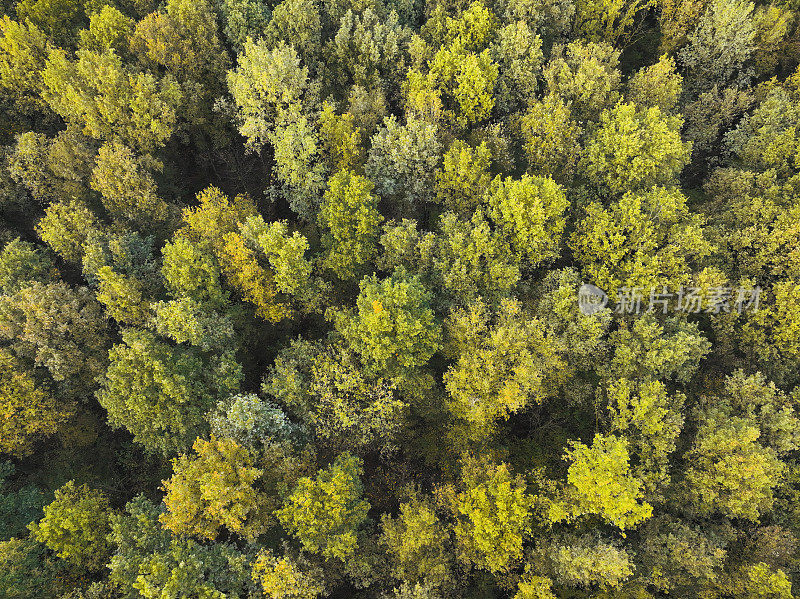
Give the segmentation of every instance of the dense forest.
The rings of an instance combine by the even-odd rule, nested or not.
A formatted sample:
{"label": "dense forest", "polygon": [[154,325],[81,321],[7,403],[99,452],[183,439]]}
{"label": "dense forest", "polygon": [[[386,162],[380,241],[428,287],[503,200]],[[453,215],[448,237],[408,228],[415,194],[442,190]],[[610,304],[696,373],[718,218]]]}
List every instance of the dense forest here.
{"label": "dense forest", "polygon": [[0,39],[0,599],[790,599],[800,588],[800,6],[796,0],[226,0],[3,0]]}

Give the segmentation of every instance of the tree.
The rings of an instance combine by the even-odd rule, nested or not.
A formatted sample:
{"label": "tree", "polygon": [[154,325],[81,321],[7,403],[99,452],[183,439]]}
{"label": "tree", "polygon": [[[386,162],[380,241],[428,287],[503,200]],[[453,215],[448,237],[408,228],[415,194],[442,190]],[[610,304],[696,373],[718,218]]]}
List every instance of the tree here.
{"label": "tree", "polygon": [[609,523],[623,530],[634,527],[651,516],[653,510],[651,505],[642,501],[642,483],[630,473],[628,445],[627,439],[611,435],[604,435],[597,433],[590,447],[580,442],[571,442],[565,454],[565,459],[571,462],[568,471],[566,505],[557,508],[556,513],[551,512],[551,519],[560,520],[567,514],[552,517],[564,509],[574,517],[591,514],[596,514]]}
{"label": "tree", "polygon": [[97,300],[104,305],[108,315],[121,324],[133,326],[145,326],[150,322],[152,314],[152,306],[144,295],[144,289],[142,283],[137,279],[117,272],[109,266],[103,266],[97,272],[98,289],[96,295]]}
{"label": "tree", "polygon": [[141,563],[133,587],[143,599],[159,599],[179,591],[187,596],[208,597],[243,596],[256,592],[250,576],[250,566],[251,558],[237,550],[234,546],[220,543],[208,546],[201,545],[190,539],[172,540],[167,550],[149,555]]}
{"label": "tree", "polygon": [[45,87],[43,96],[53,110],[66,120],[82,127],[85,133],[98,140],[116,141],[145,152],[152,151],[164,144],[176,128],[178,112],[184,96],[177,82],[169,75],[157,80],[151,73],[132,72],[111,49],[101,53],[78,49],[76,61],[71,61],[62,49],[54,49],[50,53],[42,76]]}
{"label": "tree", "polygon": [[322,49],[322,17],[320,3],[315,0],[283,0],[274,7],[271,19],[264,33],[264,40],[269,47],[276,47],[284,45],[290,45],[296,49],[303,62],[309,65],[316,63],[319,59]]}
{"label": "tree", "polygon": [[52,550],[61,558],[76,565],[92,570],[99,570],[103,568],[111,550],[106,537],[110,531],[109,516],[110,509],[107,497],[102,492],[91,489],[86,485],[78,486],[74,481],[70,481],[55,492],[55,500],[44,508],[44,517],[39,521],[30,525],[32,536]]}
{"label": "tree", "polygon": [[672,593],[690,593],[694,590],[718,588],[723,577],[724,564],[727,554],[725,548],[729,540],[729,532],[690,526],[686,523],[662,515],[646,523],[647,530],[642,547],[642,560],[648,581],[659,591]]}
{"label": "tree", "polygon": [[549,62],[544,68],[543,75],[547,85],[547,92],[559,97],[571,108],[573,115],[584,120],[595,120],[604,109],[615,105],[619,97],[618,89],[622,75],[617,68],[619,63],[619,52],[605,42],[585,42],[578,40],[565,45],[558,45],[553,48]]}
{"label": "tree", "polygon": [[[157,72],[159,67],[179,83],[184,99],[181,112],[191,124],[202,127],[210,132],[214,133],[214,121],[211,104],[224,88],[224,76],[229,64],[229,58],[218,36],[217,15],[211,2],[207,0],[192,1],[182,0],[167,0],[163,11],[151,12],[138,23],[130,44],[131,49],[151,71]],[[218,136],[217,143],[221,145],[222,141]]]}
{"label": "tree", "polygon": [[79,132],[76,126],[68,126],[67,129],[50,138],[43,134],[30,131],[17,135],[13,149],[8,157],[9,174],[12,179],[26,188],[34,200],[44,205],[59,201],[67,202],[86,198],[90,192],[88,182],[96,152],[95,143]]}
{"label": "tree", "polygon": [[324,264],[343,280],[355,278],[367,267],[377,252],[377,237],[382,218],[377,209],[377,199],[372,193],[373,185],[369,180],[348,170],[341,170],[330,178],[319,215],[320,224],[328,230],[322,240],[329,249]]}
{"label": "tree", "polygon": [[527,112],[520,118],[520,126],[524,144],[524,149],[531,172],[553,177],[560,181],[569,181],[574,173],[580,154],[580,146],[579,141],[582,131],[578,124],[573,118],[571,109],[558,95],[550,93],[544,99],[531,102]]}
{"label": "tree", "polygon": [[613,44],[626,38],[635,22],[636,17],[654,3],[649,0],[630,0],[626,2],[610,2],[606,0],[580,0],[576,4],[575,27],[577,31],[592,41],[604,41]]}
{"label": "tree", "polygon": [[711,408],[701,415],[700,424],[695,441],[687,456],[689,464],[685,474],[690,505],[702,515],[720,513],[731,518],[742,518],[757,522],[760,515],[772,506],[773,498],[772,490],[784,469],[784,464],[777,458],[774,450],[759,444],[760,430],[746,419],[726,416],[722,411]]}
{"label": "tree", "polygon": [[271,401],[262,399],[254,394],[240,394],[219,401],[214,412],[208,415],[212,434],[221,439],[232,440],[252,453],[257,454],[265,445],[286,443],[295,441],[303,435],[303,429],[289,420],[284,412]]}
{"label": "tree", "polygon": [[229,60],[218,37],[216,20],[213,5],[205,0],[190,2],[183,0],[167,0],[165,10],[151,13],[139,22],[131,42],[131,49],[151,65],[160,65],[183,85],[196,81],[201,86],[191,86],[193,91],[204,93],[220,88]]}
{"label": "tree", "polygon": [[449,588],[453,582],[453,565],[449,545],[449,533],[446,526],[439,517],[431,500],[414,494],[408,501],[401,503],[398,516],[394,519],[385,513],[382,518],[383,533],[380,541],[387,547],[392,561],[392,573],[395,578],[411,583],[426,583],[438,588]]}
{"label": "tree", "polygon": [[294,491],[287,498],[282,509],[277,512],[277,516],[286,530],[297,537],[305,549],[329,559],[337,559],[344,562],[354,554],[358,542],[357,537],[358,529],[367,517],[369,503],[362,499],[363,488],[360,478],[363,472],[361,460],[345,453],[338,456],[330,466],[319,471],[314,479],[306,477],[300,479]]}
{"label": "tree", "polygon": [[569,587],[606,589],[619,587],[622,583],[632,576],[634,569],[631,557],[626,550],[601,538],[594,538],[590,535],[576,537],[556,538],[551,541],[545,541],[535,553],[535,557],[545,562],[547,569],[557,584]]}
{"label": "tree", "polygon": [[11,461],[0,461],[0,542],[6,541],[14,537],[22,536],[26,531],[27,524],[33,521],[40,516],[43,507],[48,503],[47,494],[36,485],[28,483],[19,486],[14,479],[16,469]]}
{"label": "tree", "polygon": [[0,350],[0,362],[2,366],[0,377],[0,386],[2,401],[0,408],[3,417],[0,422],[0,452],[23,458],[33,452],[34,444],[38,439],[56,434],[62,426],[74,414],[74,407],[71,403],[60,401],[53,396],[49,389],[37,382],[30,372],[25,369],[7,350]]}
{"label": "tree", "polygon": [[525,572],[518,586],[517,592],[514,596],[514,599],[555,599],[556,596],[552,593],[552,581],[548,578],[540,576],[531,575],[528,567],[526,566]]}
{"label": "tree", "polygon": [[742,87],[748,84],[753,72],[744,67],[755,49],[755,39],[756,31],[752,15],[754,4],[746,0],[714,0],[708,4],[697,25],[688,37],[689,44],[679,51],[678,57],[686,72],[692,76],[687,81],[687,89],[695,92],[706,91],[714,85],[725,86],[731,84]]}
{"label": "tree", "polygon": [[6,599],[25,599],[34,595],[45,599],[55,599],[68,590],[63,582],[64,569],[60,560],[50,557],[45,546],[29,537],[25,539],[15,538],[0,542],[0,591]]}
{"label": "tree", "polygon": [[536,267],[558,256],[561,235],[564,229],[565,221],[563,215],[568,205],[564,192],[552,179],[525,175],[521,179],[515,180],[509,177],[503,179],[496,177],[488,189],[486,197],[489,208],[489,215],[509,240],[510,246],[520,255],[528,266]]}
{"label": "tree", "polygon": [[200,243],[192,241],[182,236],[177,236],[171,241],[167,241],[162,249],[163,260],[161,270],[167,289],[174,298],[184,298],[196,301],[200,304],[207,304],[215,308],[224,306],[229,301],[229,295],[222,286],[220,267],[213,253],[209,251]]}
{"label": "tree", "polygon": [[96,378],[104,372],[107,361],[107,352],[110,341],[108,327],[100,307],[87,288],[72,289],[65,282],[47,284],[33,283],[17,292],[0,298],[0,338],[6,341],[18,357],[29,360],[33,365],[46,367],[53,379],[64,384],[65,390],[80,395],[94,388]]}
{"label": "tree", "polygon": [[647,382],[655,380],[673,380],[680,383],[688,382],[698,370],[701,359],[711,350],[711,344],[701,332],[696,323],[692,323],[676,317],[668,317],[662,324],[653,315],[646,315],[633,321],[630,327],[622,327],[610,334],[608,343],[612,349],[610,360],[602,367],[598,369],[603,376],[609,379],[626,379]]}
{"label": "tree", "polygon": [[113,217],[132,222],[138,228],[146,230],[156,222],[163,221],[168,217],[169,209],[165,201],[158,197],[156,185],[148,169],[154,166],[151,161],[135,156],[130,149],[119,143],[111,142],[101,146],[92,175],[91,187],[103,196],[104,206]]}
{"label": "tree", "polygon": [[229,439],[217,439],[213,435],[209,441],[197,439],[193,445],[196,456],[182,455],[173,460],[173,476],[164,483],[166,512],[159,517],[162,524],[177,535],[195,535],[214,541],[222,527],[251,540],[264,531],[269,514],[265,514],[259,492],[254,486],[263,471],[254,466],[254,459],[248,450]]}
{"label": "tree", "polygon": [[682,409],[686,398],[682,393],[669,394],[665,385],[659,381],[651,381],[637,385],[632,384],[626,378],[610,383],[608,390],[610,418],[612,431],[619,432],[627,438],[631,452],[635,459],[634,474],[642,482],[647,497],[658,497],[665,489],[670,480],[668,471],[670,455],[675,451],[677,438],[681,432],[684,420]]}
{"label": "tree", "polygon": [[17,16],[21,22],[30,22],[46,33],[52,43],[62,46],[70,46],[74,39],[75,30],[80,22],[84,17],[83,5],[73,0],[21,0],[16,7]]}
{"label": "tree", "polygon": [[227,80],[229,89],[236,105],[240,132],[247,140],[248,148],[259,151],[268,140],[280,110],[285,110],[292,105],[301,102],[308,85],[308,68],[301,65],[299,56],[292,46],[283,45],[273,48],[263,38],[256,41],[249,40],[244,44],[244,53],[239,55],[237,68],[228,72]]}
{"label": "tree", "polygon": [[611,110],[605,109],[601,115],[599,128],[587,139],[583,162],[586,174],[593,183],[615,194],[660,185],[670,184],[689,161],[691,146],[681,141],[680,134],[682,120],[676,116],[663,116],[659,107],[639,108],[630,103],[619,103]]}
{"label": "tree", "polygon": [[489,170],[491,163],[491,151],[486,143],[481,143],[477,148],[473,148],[461,140],[455,140],[443,157],[442,167],[436,173],[436,202],[443,204],[447,209],[460,214],[471,214],[480,204],[491,181]]}
{"label": "tree", "polygon": [[667,114],[674,110],[681,94],[683,78],[677,71],[674,59],[670,56],[662,55],[658,62],[648,67],[643,67],[637,71],[628,83],[628,98],[630,102],[640,106],[657,106],[662,112]]}
{"label": "tree", "polygon": [[744,116],[735,129],[729,132],[725,137],[726,146],[736,154],[744,165],[758,171],[774,170],[779,179],[788,177],[798,172],[797,162],[794,157],[799,143],[797,135],[797,124],[800,119],[800,104],[793,100],[787,91],[781,88],[777,88],[770,91],[767,96],[752,113]]}
{"label": "tree", "polygon": [[280,352],[264,381],[262,388],[303,421],[322,447],[345,448],[352,451],[365,450],[378,445],[382,448],[391,447],[403,425],[408,405],[396,394],[395,383],[367,371],[352,352],[339,344],[320,345],[304,341],[296,340]]}
{"label": "tree", "polygon": [[397,271],[391,276],[381,281],[375,274],[361,280],[356,312],[343,312],[336,317],[336,326],[369,367],[385,372],[391,372],[424,365],[439,348],[440,326],[430,306],[430,294],[416,277],[410,277],[403,271]]}
{"label": "tree", "polygon": [[334,104],[325,101],[319,119],[320,138],[324,149],[323,156],[330,171],[351,171],[360,172],[366,159],[365,150],[363,143],[364,131],[357,125],[354,115],[349,112],[341,114],[336,114]]}
{"label": "tree", "polygon": [[289,556],[277,557],[269,550],[260,552],[253,566],[253,578],[259,582],[266,596],[272,599],[315,599],[325,593],[325,583],[322,570],[305,566],[304,560],[299,563]]}
{"label": "tree", "polygon": [[408,59],[406,48],[410,35],[408,30],[400,25],[397,13],[393,10],[385,17],[368,6],[360,15],[349,8],[339,22],[338,30],[335,35],[326,45],[325,51],[330,62],[328,67],[343,90],[350,85],[357,85],[367,89],[379,87],[390,87],[395,94],[399,92],[400,84],[400,76]]}
{"label": "tree", "polygon": [[701,217],[689,211],[686,198],[680,192],[666,188],[657,187],[640,194],[629,192],[606,208],[597,202],[590,203],[585,210],[586,216],[579,222],[570,242],[576,258],[583,266],[583,271],[588,280],[612,295],[626,291],[647,294],[654,288],[658,294],[666,285],[671,289],[689,282],[693,267],[710,254],[712,247],[705,237]]}
{"label": "tree", "polygon": [[4,294],[13,294],[33,282],[48,283],[54,281],[59,274],[50,255],[40,246],[16,238],[5,244],[0,252],[0,291]]}
{"label": "tree", "polygon": [[111,5],[104,5],[99,10],[91,14],[89,20],[89,28],[79,31],[80,48],[100,52],[112,49],[121,56],[126,56],[131,37],[134,31],[135,21]]}
{"label": "tree", "polygon": [[421,121],[413,120],[404,125],[399,124],[395,116],[389,116],[384,119],[383,127],[373,136],[365,170],[366,177],[375,184],[375,190],[381,197],[394,203],[398,212],[405,214],[417,208],[422,202],[431,201],[435,190],[435,173],[440,160],[441,146],[436,134],[436,127]]}
{"label": "tree", "polygon": [[259,0],[223,0],[219,8],[222,18],[224,34],[228,41],[234,48],[237,55],[241,55],[248,38],[257,39],[259,33],[265,30],[271,16],[269,8]]}
{"label": "tree", "polygon": [[84,244],[93,232],[102,233],[102,225],[95,215],[79,200],[53,203],[46,209],[44,217],[37,223],[36,228],[37,232],[43,241],[49,245],[52,250],[66,261],[78,263],[82,262],[84,251]]}
{"label": "tree", "polygon": [[126,427],[136,441],[152,452],[158,451],[166,455],[186,449],[204,428],[203,416],[220,396],[226,396],[237,391],[241,373],[240,368],[228,353],[213,359],[204,359],[197,351],[168,345],[160,341],[150,332],[136,329],[125,329],[122,335],[123,343],[114,345],[109,353],[110,364],[97,395],[98,401],[107,410],[110,424],[116,428]]}
{"label": "tree", "polygon": [[452,509],[457,520],[455,528],[459,559],[493,573],[508,572],[522,557],[522,549],[524,538],[531,533],[531,521],[530,510],[533,500],[526,492],[526,486],[521,476],[512,476],[506,464],[494,465],[467,461],[462,465],[461,484],[463,489],[452,497]]}
{"label": "tree", "polygon": [[42,110],[48,107],[41,97],[42,86],[40,78],[42,70],[44,69],[48,51],[48,41],[45,34],[30,21],[19,23],[4,15],[0,24],[0,87],[23,114]]}
{"label": "tree", "polygon": [[426,236],[421,239],[419,249],[423,261],[435,286],[442,291],[441,295],[446,304],[468,305],[482,296],[494,304],[508,295],[521,278],[520,267],[520,257],[516,255],[503,235],[492,227],[483,210],[477,209],[469,221],[460,220],[455,213],[445,212],[439,219],[440,233],[431,239]]}
{"label": "tree", "polygon": [[448,408],[454,416],[467,420],[478,434],[484,435],[491,431],[496,421],[505,419],[533,403],[540,404],[545,397],[554,392],[563,365],[558,356],[558,347],[554,340],[545,336],[539,322],[525,314],[520,303],[513,300],[505,300],[494,315],[483,303],[475,303],[467,310],[457,310],[451,314],[445,326],[446,335],[445,352],[458,361],[444,374],[444,384],[450,398]]}
{"label": "tree", "polygon": [[497,39],[492,48],[493,60],[498,66],[498,78],[495,85],[494,93],[496,100],[497,109],[505,113],[511,113],[526,106],[535,99],[539,84],[537,80],[543,60],[542,41],[525,20],[519,20],[502,27],[497,34]]}

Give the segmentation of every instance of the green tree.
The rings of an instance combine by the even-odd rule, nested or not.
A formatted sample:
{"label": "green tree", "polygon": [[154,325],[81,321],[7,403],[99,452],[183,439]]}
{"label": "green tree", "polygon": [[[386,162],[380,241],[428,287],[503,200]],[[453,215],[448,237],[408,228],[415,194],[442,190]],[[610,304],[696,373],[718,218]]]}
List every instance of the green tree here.
{"label": "green tree", "polygon": [[91,489],[86,485],[78,486],[74,481],[70,481],[55,492],[55,500],[44,508],[44,518],[30,525],[32,536],[52,550],[61,558],[76,565],[92,570],[101,570],[111,551],[107,538],[110,529],[109,518],[110,509],[107,497],[102,492]]}
{"label": "green tree", "polygon": [[559,256],[560,240],[565,224],[564,212],[569,205],[564,192],[552,179],[525,175],[521,179],[515,180],[509,177],[505,179],[495,178],[488,190],[486,199],[489,206],[489,215],[507,237],[511,246],[523,259],[528,266],[536,267]]}
{"label": "green tree", "polygon": [[256,39],[261,32],[265,30],[271,16],[271,12],[265,3],[260,0],[223,0],[220,4],[219,9],[221,14],[224,34],[228,41],[234,48],[237,54],[241,54],[248,38]]}
{"label": "green tree", "polygon": [[626,550],[611,542],[589,535],[577,537],[554,538],[550,541],[545,541],[535,552],[535,557],[543,562],[557,584],[570,588],[599,589],[617,588],[634,574],[634,565],[631,556]]}
{"label": "green tree", "polygon": [[415,494],[407,501],[400,504],[399,513],[395,519],[385,513],[382,517],[382,543],[386,545],[392,560],[392,573],[395,578],[411,583],[425,582],[439,588],[449,588],[453,582],[453,562],[449,545],[449,533],[445,524],[436,513],[434,504],[431,500]]}
{"label": "green tree", "polygon": [[83,4],[74,0],[22,0],[16,4],[17,16],[21,22],[30,22],[46,33],[51,41],[58,45],[69,46],[74,39],[75,30],[84,16]]}
{"label": "green tree", "polygon": [[30,21],[17,22],[4,15],[0,24],[0,86],[5,94],[23,114],[45,109],[47,105],[41,98],[42,86],[41,73],[45,66],[49,45],[45,34]]}
{"label": "green tree", "polygon": [[64,282],[48,284],[33,283],[11,295],[0,297],[0,338],[6,341],[17,356],[37,366],[44,366],[55,381],[63,383],[66,390],[80,395],[94,388],[96,378],[105,371],[110,340],[107,322],[98,303],[87,288],[72,289]]}
{"label": "green tree", "polygon": [[109,353],[110,365],[97,394],[98,401],[108,412],[109,423],[116,428],[125,427],[133,434],[135,440],[150,451],[168,454],[186,449],[204,428],[203,416],[220,396],[227,396],[237,390],[242,371],[229,354],[205,360],[194,350],[170,346],[158,340],[151,332],[127,328],[122,334],[123,342],[113,346]]}
{"label": "green tree", "polygon": [[479,206],[491,181],[489,170],[491,163],[491,150],[485,142],[474,148],[460,140],[455,140],[444,156],[441,169],[436,172],[436,200],[451,211],[462,214],[470,214]]}
{"label": "green tree", "polygon": [[612,109],[603,111],[598,129],[586,140],[583,162],[587,177],[598,186],[615,194],[660,185],[671,184],[689,160],[692,146],[681,141],[680,132],[682,118],[675,116],[664,116],[657,106],[642,108],[630,103],[620,103]]}
{"label": "green tree", "polygon": [[47,547],[29,537],[25,539],[15,538],[0,542],[0,591],[6,599],[24,599],[34,596],[44,599],[56,599],[68,590],[63,582],[64,570],[61,561],[49,556]]}
{"label": "green tree", "polygon": [[103,205],[113,217],[132,223],[140,229],[147,230],[156,222],[163,221],[168,217],[169,209],[165,201],[158,197],[156,184],[149,170],[154,166],[151,161],[138,157],[127,147],[119,143],[112,142],[101,145],[92,174],[91,187],[103,196]]}
{"label": "green tree", "polygon": [[662,55],[658,62],[648,67],[641,67],[628,82],[628,101],[640,106],[657,106],[662,112],[667,113],[674,110],[682,91],[683,77],[677,72],[674,59],[670,56]]}
{"label": "green tree", "polygon": [[351,351],[337,344],[324,346],[297,340],[281,351],[264,382],[263,389],[277,399],[306,424],[322,447],[343,448],[355,451],[377,446],[391,446],[400,431],[406,415],[407,404],[397,396],[393,382],[367,372]]}
{"label": "green tree", "polygon": [[455,528],[459,559],[493,573],[507,572],[522,559],[523,542],[531,531],[531,509],[534,499],[526,493],[526,484],[520,475],[512,476],[506,464],[494,465],[467,461],[462,466],[461,483],[462,489],[452,497],[452,508],[457,521]]}
{"label": "green tree", "polygon": [[435,188],[435,173],[440,161],[441,145],[436,133],[436,127],[423,121],[413,120],[404,125],[399,124],[395,116],[390,116],[384,119],[383,127],[373,136],[365,169],[366,177],[375,184],[375,190],[381,197],[394,203],[398,212],[408,215],[408,210],[414,210],[419,204],[433,199]]}
{"label": "green tree", "polygon": [[431,295],[417,277],[409,276],[403,271],[398,271],[383,281],[374,275],[362,279],[355,312],[345,312],[337,315],[336,326],[368,365],[385,372],[395,372],[402,369],[424,365],[439,348],[440,326],[430,305]]}
{"label": "green tree", "polygon": [[549,62],[545,65],[543,73],[548,93],[561,98],[565,104],[571,108],[573,115],[581,120],[596,120],[602,111],[615,105],[619,98],[621,75],[618,69],[619,61],[619,52],[612,46],[604,42],[586,42],[577,40],[565,45],[558,45],[553,48]]}
{"label": "green tree", "polygon": [[360,478],[363,472],[362,461],[348,454],[341,454],[330,466],[319,471],[315,478],[302,477],[293,492],[287,498],[282,509],[277,512],[277,516],[285,529],[298,538],[306,550],[320,554],[326,558],[345,561],[355,553],[358,542],[358,530],[367,517],[369,503],[362,499],[363,487]]}
{"label": "green tree", "polygon": [[304,63],[311,65],[319,60],[322,50],[322,24],[321,4],[316,0],[282,0],[273,8],[272,17],[264,33],[264,40],[269,47],[277,47],[283,45],[290,45],[297,50]]}
{"label": "green tree", "polygon": [[576,4],[575,27],[578,32],[592,41],[605,41],[613,44],[625,39],[635,23],[637,17],[655,2],[651,0],[630,0],[626,2],[616,2],[605,0],[579,0]]}
{"label": "green tree", "polygon": [[319,568],[310,567],[287,556],[277,557],[269,550],[260,552],[253,566],[253,578],[259,582],[266,596],[272,599],[315,599],[324,594],[326,588],[323,573]]}
{"label": "green tree", "polygon": [[90,16],[88,29],[79,30],[80,48],[100,52],[112,49],[121,56],[126,55],[135,24],[134,20],[111,5],[104,5],[98,11],[93,12]]}
{"label": "green tree", "polygon": [[775,450],[763,446],[758,440],[760,436],[759,428],[746,419],[728,416],[722,411],[711,408],[701,415],[700,423],[694,443],[687,456],[688,466],[685,476],[691,504],[702,515],[719,513],[732,518],[742,518],[757,522],[760,515],[772,507],[773,497],[772,490],[784,471],[785,465],[776,457]]}
{"label": "green tree", "polygon": [[25,369],[7,350],[0,350],[0,361],[2,365],[0,380],[1,397],[0,410],[3,417],[0,421],[0,452],[23,458],[33,452],[35,442],[42,438],[56,434],[64,423],[69,420],[74,413],[74,405],[57,399],[52,394],[49,389],[37,382],[30,372]]}
{"label": "green tree", "polygon": [[[567,479],[566,505],[556,507],[555,511],[551,511],[551,518],[557,521],[562,519],[569,513],[572,517],[594,514],[623,530],[634,527],[650,517],[653,510],[651,505],[642,501],[642,483],[630,472],[628,444],[627,440],[613,435],[603,435],[598,433],[594,437],[592,445],[588,446],[580,442],[572,442],[565,453],[565,457],[570,463]],[[565,509],[566,513],[558,513]]]}
{"label": "green tree", "polygon": [[340,278],[346,280],[358,277],[370,263],[377,252],[377,241],[380,224],[383,220],[377,208],[377,199],[372,193],[373,185],[369,180],[348,170],[341,170],[330,178],[319,215],[320,224],[327,230],[322,240],[329,250],[324,263]]}
{"label": "green tree", "polygon": [[694,91],[706,91],[714,85],[726,86],[730,84],[741,86],[747,85],[753,73],[746,65],[756,47],[755,42],[756,30],[755,21],[752,17],[754,5],[747,0],[712,0],[707,5],[696,26],[688,37],[689,43],[679,52],[678,57],[690,77],[687,81],[687,89]]}
{"label": "green tree", "polygon": [[543,59],[541,38],[531,29],[526,21],[520,20],[509,24],[498,31],[497,38],[491,49],[494,61],[498,66],[498,76],[495,86],[494,95],[496,99],[496,109],[505,113],[511,113],[525,107],[535,99],[539,85],[538,81]]}
{"label": "green tree", "polygon": [[177,82],[169,75],[159,79],[148,73],[134,72],[127,68],[112,49],[99,53],[87,50],[78,50],[76,60],[70,60],[63,50],[57,49],[50,52],[42,77],[45,85],[44,97],[53,110],[66,120],[80,126],[87,135],[99,140],[116,141],[145,152],[152,151],[165,143],[175,130],[183,95]]}
{"label": "green tree", "polygon": [[33,282],[48,283],[55,280],[58,276],[58,272],[50,255],[40,246],[16,238],[5,244],[0,252],[0,291],[4,294],[13,294]]}
{"label": "green tree", "polygon": [[544,99],[531,102],[527,111],[521,116],[520,125],[524,148],[530,171],[555,178],[559,181],[569,181],[574,173],[580,156],[580,146],[579,141],[582,131],[579,125],[573,118],[571,109],[558,95],[550,93]]}
{"label": "green tree", "polygon": [[689,211],[686,197],[676,190],[656,187],[641,194],[629,192],[606,208],[596,201],[589,204],[571,239],[571,245],[587,279],[613,296],[621,290],[639,288],[640,293],[649,293],[651,289],[661,290],[665,286],[672,288],[689,282],[692,271],[713,249],[705,237],[702,217]]}
{"label": "green tree", "polygon": [[533,403],[540,404],[543,399],[555,391],[563,366],[558,354],[559,347],[553,339],[544,335],[540,323],[526,315],[518,301],[505,300],[494,315],[483,303],[475,303],[467,310],[457,310],[452,313],[446,322],[445,354],[457,360],[444,375],[444,383],[449,396],[448,408],[454,416],[466,420],[480,434],[490,433],[496,420],[503,420]]}
{"label": "green tree", "polygon": [[262,38],[257,41],[248,40],[244,46],[244,52],[238,56],[238,67],[227,74],[228,86],[236,105],[240,132],[246,139],[249,148],[259,151],[268,140],[279,112],[302,100],[308,84],[308,68],[301,65],[299,56],[293,47],[284,45],[273,48]]}
{"label": "green tree", "polygon": [[41,220],[36,225],[36,231],[45,243],[57,254],[67,261],[80,263],[83,259],[84,245],[92,232],[101,233],[103,228],[98,218],[79,200],[50,204]]}
{"label": "green tree", "polygon": [[161,523],[177,535],[194,535],[213,540],[218,536],[222,527],[251,540],[264,531],[269,514],[265,514],[259,491],[253,486],[264,472],[254,465],[254,458],[247,449],[228,439],[217,439],[213,435],[209,441],[197,439],[193,445],[195,456],[183,455],[173,459],[173,476],[164,483],[166,512],[160,516]]}

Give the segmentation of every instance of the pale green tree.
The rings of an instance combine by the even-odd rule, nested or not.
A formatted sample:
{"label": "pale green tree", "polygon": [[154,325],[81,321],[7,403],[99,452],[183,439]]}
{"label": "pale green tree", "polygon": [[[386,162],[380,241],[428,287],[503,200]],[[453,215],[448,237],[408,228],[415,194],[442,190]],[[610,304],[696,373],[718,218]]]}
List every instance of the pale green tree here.
{"label": "pale green tree", "polygon": [[277,512],[277,516],[286,530],[298,538],[306,550],[330,559],[344,561],[353,556],[358,544],[358,529],[366,521],[369,503],[362,498],[363,490],[361,479],[363,468],[361,460],[348,454],[341,454],[330,466],[319,471],[315,478],[302,477],[293,492],[287,498],[282,509]]}
{"label": "pale green tree", "polygon": [[111,549],[106,537],[110,529],[109,517],[110,509],[107,497],[101,492],[90,488],[86,485],[77,485],[74,481],[70,481],[55,492],[55,500],[44,508],[44,517],[30,526],[32,536],[46,545],[60,557],[71,563],[92,570],[99,570],[103,567]]}
{"label": "pale green tree", "polygon": [[507,572],[522,559],[523,543],[531,532],[531,509],[534,498],[526,492],[526,485],[522,477],[512,475],[507,465],[482,464],[472,459],[462,463],[460,488],[451,499],[451,508],[456,519],[455,533],[459,559],[493,573]]}

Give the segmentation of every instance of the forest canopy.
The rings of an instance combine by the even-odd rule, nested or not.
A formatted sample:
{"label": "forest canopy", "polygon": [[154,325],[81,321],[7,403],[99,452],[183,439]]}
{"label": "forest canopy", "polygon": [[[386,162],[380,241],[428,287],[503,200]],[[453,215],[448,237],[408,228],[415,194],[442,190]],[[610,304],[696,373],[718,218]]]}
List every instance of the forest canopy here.
{"label": "forest canopy", "polygon": [[0,577],[0,599],[788,599],[800,594],[800,3],[781,0],[0,0]]}

